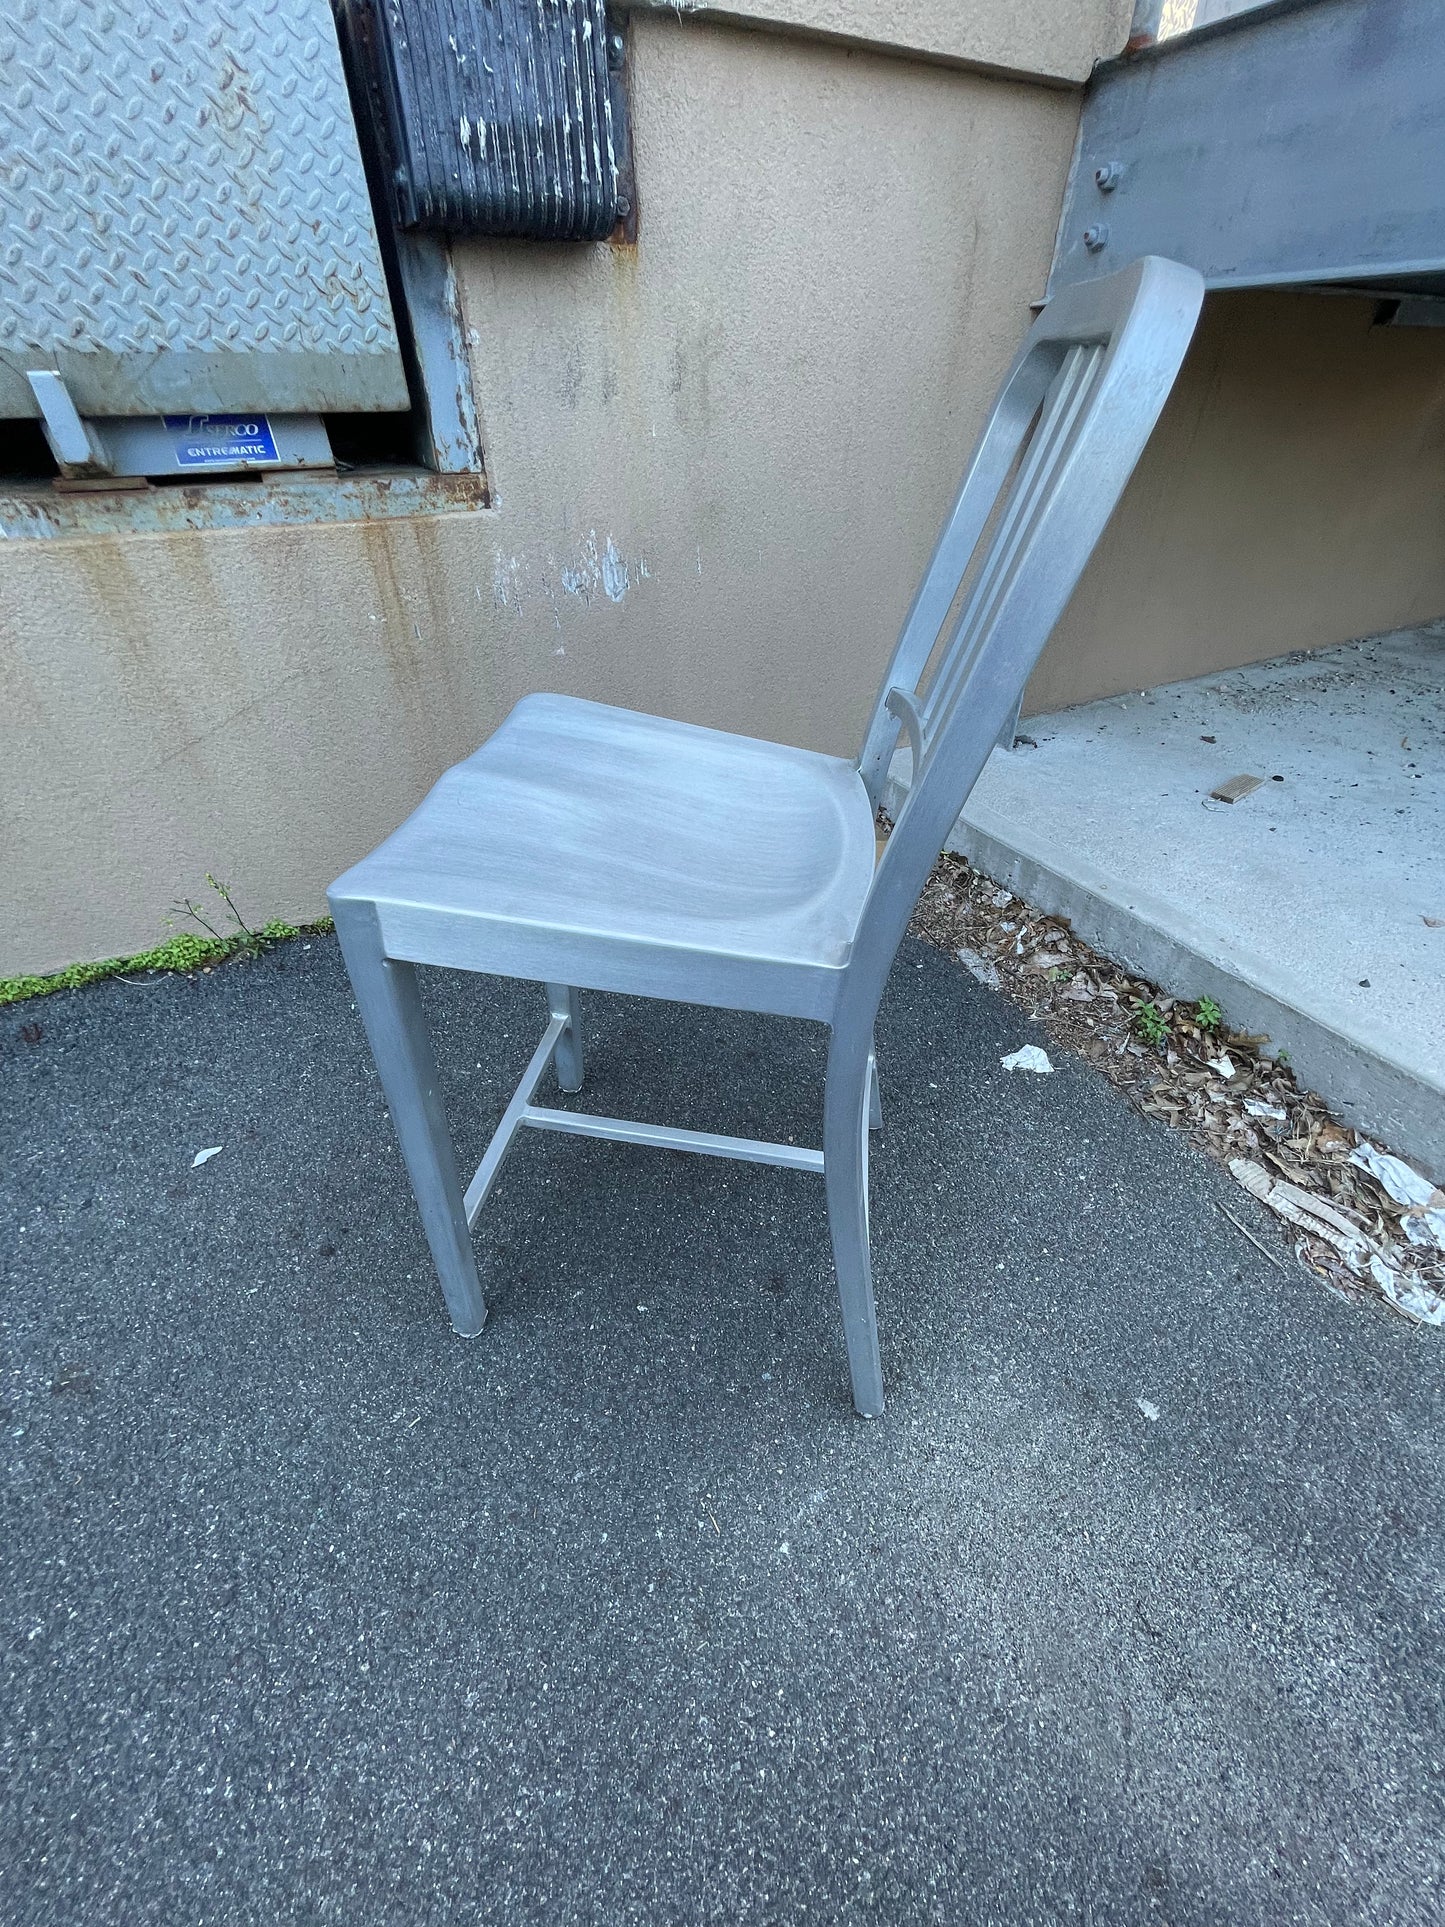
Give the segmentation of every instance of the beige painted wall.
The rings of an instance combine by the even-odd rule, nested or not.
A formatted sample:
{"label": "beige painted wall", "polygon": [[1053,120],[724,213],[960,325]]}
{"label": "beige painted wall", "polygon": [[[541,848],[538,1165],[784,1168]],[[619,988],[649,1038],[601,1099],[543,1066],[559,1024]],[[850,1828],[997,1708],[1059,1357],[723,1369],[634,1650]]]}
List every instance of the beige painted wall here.
{"label": "beige painted wall", "polygon": [[820,746],[850,748],[947,493],[1044,278],[1078,109],[1074,95],[813,42],[652,17],[635,23],[633,93],[642,232],[637,251],[477,244],[459,256],[495,508],[365,525],[23,540],[0,544],[2,971],[40,970],[155,942],[173,901],[216,871],[255,916],[318,914],[325,884],[385,831],[530,688],[567,690]]}
{"label": "beige painted wall", "polygon": [[1137,472],[1031,683],[1024,708],[1037,711],[1410,624],[1445,613],[1445,330],[1373,328],[1374,300],[1321,294],[1240,292],[1210,295],[1181,377]]}
{"label": "beige painted wall", "polygon": [[1134,0],[990,0],[630,0],[634,9],[754,24],[788,32],[813,33],[876,48],[886,48],[1023,76],[1082,83],[1097,60],[1119,52],[1126,43]]}

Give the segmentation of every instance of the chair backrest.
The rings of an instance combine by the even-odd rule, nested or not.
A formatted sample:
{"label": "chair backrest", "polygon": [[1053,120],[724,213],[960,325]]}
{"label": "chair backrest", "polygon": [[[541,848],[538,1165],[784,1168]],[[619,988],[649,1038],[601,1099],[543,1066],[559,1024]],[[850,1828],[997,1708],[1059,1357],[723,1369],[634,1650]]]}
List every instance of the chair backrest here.
{"label": "chair backrest", "polygon": [[1147,256],[1114,276],[1061,290],[1036,320],[1003,384],[904,624],[867,731],[858,766],[876,806],[899,738],[907,738],[914,756],[911,788],[880,860],[855,940],[845,996],[860,1011],[876,1001],[918,895],[1128,481],[1175,380],[1197,320],[1204,284],[1195,269]]}

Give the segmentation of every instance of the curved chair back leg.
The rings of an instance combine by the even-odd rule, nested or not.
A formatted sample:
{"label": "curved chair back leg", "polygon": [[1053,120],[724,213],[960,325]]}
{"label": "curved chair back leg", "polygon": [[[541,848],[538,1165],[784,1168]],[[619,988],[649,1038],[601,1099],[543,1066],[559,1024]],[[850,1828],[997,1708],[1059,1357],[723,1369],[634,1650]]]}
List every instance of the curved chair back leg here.
{"label": "curved chair back leg", "polygon": [[868,1212],[868,1139],[876,1079],[869,1037],[835,1031],[828,1063],[824,1121],[824,1165],[829,1221],[855,1409],[863,1416],[880,1417],[885,1407],[871,1272]]}

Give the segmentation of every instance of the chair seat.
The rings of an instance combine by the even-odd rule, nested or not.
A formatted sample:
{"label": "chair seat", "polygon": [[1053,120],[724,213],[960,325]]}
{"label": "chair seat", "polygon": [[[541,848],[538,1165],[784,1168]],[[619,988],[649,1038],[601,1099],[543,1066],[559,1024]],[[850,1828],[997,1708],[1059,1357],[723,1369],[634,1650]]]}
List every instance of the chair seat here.
{"label": "chair seat", "polygon": [[485,745],[446,773],[398,830],[331,887],[331,900],[375,902],[388,956],[639,994],[806,1016],[828,1017],[874,870],[875,840],[871,803],[855,766],[846,760],[563,696],[534,694],[521,701]]}

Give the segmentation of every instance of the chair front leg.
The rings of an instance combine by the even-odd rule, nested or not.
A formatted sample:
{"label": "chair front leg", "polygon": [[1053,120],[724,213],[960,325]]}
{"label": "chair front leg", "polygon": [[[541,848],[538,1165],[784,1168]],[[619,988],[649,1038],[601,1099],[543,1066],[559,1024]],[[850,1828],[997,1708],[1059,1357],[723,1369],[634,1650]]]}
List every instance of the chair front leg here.
{"label": "chair front leg", "polygon": [[868,1135],[873,1083],[869,1037],[835,1033],[829,1055],[824,1124],[824,1167],[830,1227],[855,1408],[862,1416],[881,1416],[884,1402],[869,1249],[868,1204]]}
{"label": "chair front leg", "polygon": [[356,1001],[369,1040],[453,1326],[460,1335],[470,1337],[482,1331],[487,1315],[469,1231],[453,1146],[441,1102],[437,1070],[421,1007],[413,965],[385,956],[374,904],[339,902],[331,906]]}

